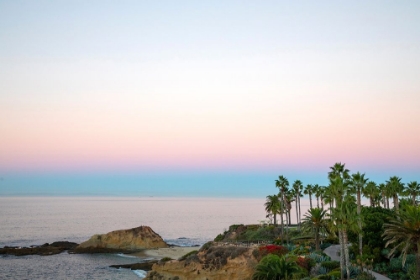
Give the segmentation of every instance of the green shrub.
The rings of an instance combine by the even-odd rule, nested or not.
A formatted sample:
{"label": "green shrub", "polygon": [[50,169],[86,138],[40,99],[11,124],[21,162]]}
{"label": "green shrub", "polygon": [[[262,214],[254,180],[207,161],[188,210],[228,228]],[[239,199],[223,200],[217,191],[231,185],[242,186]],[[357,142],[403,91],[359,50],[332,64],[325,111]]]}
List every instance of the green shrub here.
{"label": "green shrub", "polygon": [[213,244],[213,243],[214,242],[210,241],[201,246],[201,249],[200,247],[199,252],[208,250]]}
{"label": "green shrub", "polygon": [[197,250],[193,250],[195,251],[192,251],[179,258],[178,260],[181,261],[185,260],[189,257],[193,255],[195,255],[199,252]]}
{"label": "green shrub", "polygon": [[324,261],[320,263],[321,265],[322,266],[326,268],[330,271],[340,267],[340,262],[338,261]]}
{"label": "green shrub", "polygon": [[223,240],[225,238],[225,234],[218,234],[214,240],[215,242],[219,242]]}
{"label": "green shrub", "polygon": [[174,260],[173,259],[169,257],[165,257],[163,258],[160,260],[159,259],[159,264],[162,264],[168,261]]}

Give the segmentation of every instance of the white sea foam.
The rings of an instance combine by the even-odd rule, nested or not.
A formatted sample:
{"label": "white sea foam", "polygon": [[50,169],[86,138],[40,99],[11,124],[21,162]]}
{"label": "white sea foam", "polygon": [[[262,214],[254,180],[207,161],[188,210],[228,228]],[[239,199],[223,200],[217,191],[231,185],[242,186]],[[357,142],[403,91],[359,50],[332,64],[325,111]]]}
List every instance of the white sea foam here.
{"label": "white sea foam", "polygon": [[127,258],[138,258],[135,256],[128,255],[121,253],[120,253],[116,255],[122,257]]}
{"label": "white sea foam", "polygon": [[146,277],[147,273],[146,271],[140,270],[131,270],[138,276],[139,276],[140,279],[144,279]]}

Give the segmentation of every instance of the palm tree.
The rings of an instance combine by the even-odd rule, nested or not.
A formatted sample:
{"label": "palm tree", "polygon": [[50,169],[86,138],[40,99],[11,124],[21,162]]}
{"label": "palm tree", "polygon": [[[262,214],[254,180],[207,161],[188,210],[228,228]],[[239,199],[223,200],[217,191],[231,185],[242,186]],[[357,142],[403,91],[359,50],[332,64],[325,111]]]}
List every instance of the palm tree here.
{"label": "palm tree", "polygon": [[266,212],[272,214],[274,219],[274,225],[277,225],[276,215],[280,213],[281,205],[280,205],[281,203],[279,199],[278,195],[269,195],[266,197],[265,208]]}
{"label": "palm tree", "polygon": [[[360,174],[360,172],[356,172],[358,173],[352,174],[351,183],[351,185],[354,191],[356,191],[357,197],[357,215],[360,216],[361,214],[361,194],[364,190],[366,184],[368,180],[367,177],[365,180],[365,174]],[[362,227],[361,220],[359,220],[359,231],[360,229],[359,236],[359,255],[361,256],[363,252],[362,251],[363,246],[362,237]]]}
{"label": "palm tree", "polygon": [[257,280],[289,280],[293,279],[294,275],[304,272],[302,268],[296,263],[297,257],[292,255],[277,256],[273,254],[269,254],[263,258],[256,267],[255,273],[253,274],[252,279]]}
{"label": "palm tree", "polygon": [[316,250],[320,250],[320,232],[321,230],[326,228],[327,227],[327,223],[325,218],[326,214],[326,211],[320,208],[311,208],[313,209],[309,209],[308,213],[304,215],[303,227],[304,231],[310,231],[314,233],[314,235]]}
{"label": "palm tree", "polygon": [[341,163],[336,163],[331,167],[330,168],[331,171],[328,174],[328,178],[330,179],[335,177],[338,176],[342,177],[344,179],[349,179],[349,170],[345,168],[345,164],[343,164],[340,162]]}
{"label": "palm tree", "polygon": [[336,222],[335,227],[337,227],[339,232],[339,238],[341,246],[340,264],[342,273],[341,278],[344,279],[344,268],[347,273],[347,279],[350,279],[350,267],[351,265],[348,247],[348,231],[352,230],[357,233],[358,233],[360,229],[358,225],[360,217],[357,214],[355,205],[355,201],[354,197],[350,195],[346,195],[341,203],[339,203],[339,207],[333,208],[331,218]]}
{"label": "palm tree", "polygon": [[401,183],[401,178],[400,178],[396,176],[392,176],[387,182],[386,181],[390,196],[394,197],[393,198],[393,200],[395,211],[398,215],[399,210],[398,195],[404,192],[404,185],[405,184]]}
{"label": "palm tree", "polygon": [[293,188],[295,197],[296,213],[297,218],[297,222],[299,230],[300,230],[301,216],[300,198],[302,195],[303,185],[301,181],[300,180],[296,180],[293,184]]}
{"label": "palm tree", "polygon": [[320,208],[319,203],[319,199],[321,190],[320,189],[321,187],[317,184],[315,184],[313,188],[315,196],[317,200],[317,208]]}
{"label": "palm tree", "polygon": [[387,186],[383,183],[382,183],[378,185],[379,191],[380,189],[382,199],[383,207],[387,209],[389,209],[389,205],[388,194]]}
{"label": "palm tree", "polygon": [[364,196],[369,198],[370,200],[370,206],[373,207],[377,206],[378,204],[378,200],[380,195],[380,191],[378,187],[375,182],[371,181],[369,181],[363,191],[363,194]]}
{"label": "palm tree", "polygon": [[314,193],[314,189],[313,185],[309,184],[308,184],[305,189],[304,192],[304,194],[309,195],[310,205],[310,209],[314,208],[312,206],[312,194]]}
{"label": "palm tree", "polygon": [[288,182],[287,178],[282,175],[276,180],[275,181],[276,187],[280,188],[279,189],[279,194],[281,203],[281,207],[280,211],[281,215],[281,228],[282,238],[284,234],[284,226],[283,217],[285,202],[284,196],[286,191],[289,185],[289,180]]}
{"label": "palm tree", "polygon": [[336,207],[332,209],[331,214],[332,222],[335,223],[335,227],[339,230],[338,231],[340,246],[340,256],[341,279],[344,279],[344,268],[346,269],[348,277],[349,275],[350,260],[348,253],[347,230],[350,224],[347,222],[350,221],[349,211],[345,211],[349,203],[343,204],[343,202],[346,198],[346,202],[352,196],[348,195],[349,190],[348,186],[350,177],[349,170],[345,168],[345,164],[337,163],[332,167],[330,167],[331,170],[328,175],[330,182],[329,189],[329,193],[333,198],[335,202]]}
{"label": "palm tree", "polygon": [[392,256],[398,248],[402,252],[402,263],[405,264],[407,253],[409,250],[414,249],[416,253],[416,279],[420,279],[420,206],[412,205],[408,205],[402,209],[401,213],[397,213],[395,218],[388,223],[384,224],[384,240],[386,240],[386,247],[389,245],[394,245],[389,255]]}
{"label": "palm tree", "polygon": [[420,192],[420,185],[417,181],[413,181],[407,184],[406,193],[407,195],[411,196],[413,206],[414,205],[416,205],[416,199],[418,195]]}

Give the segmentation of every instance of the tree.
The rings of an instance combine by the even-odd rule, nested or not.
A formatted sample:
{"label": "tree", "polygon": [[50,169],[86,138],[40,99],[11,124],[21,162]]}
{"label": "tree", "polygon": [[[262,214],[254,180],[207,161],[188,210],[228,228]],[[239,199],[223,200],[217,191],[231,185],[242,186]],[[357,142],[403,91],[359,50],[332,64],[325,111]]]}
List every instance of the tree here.
{"label": "tree", "polygon": [[412,205],[408,205],[403,208],[401,212],[396,213],[396,218],[391,219],[389,223],[384,224],[384,232],[383,234],[384,238],[387,242],[385,246],[394,245],[390,252],[389,257],[395,254],[396,250],[400,250],[402,254],[402,263],[405,264],[407,254],[412,248],[416,253],[416,279],[420,279],[420,206]]}
{"label": "tree", "polygon": [[[364,190],[366,184],[368,180],[369,179],[365,178],[365,174],[360,174],[360,172],[356,172],[358,173],[352,174],[351,181],[351,185],[354,191],[356,192],[357,196],[357,215],[360,216],[361,214],[361,194]],[[362,237],[363,239],[362,230],[362,226],[360,218],[358,223],[360,232],[359,233],[359,253],[360,257],[363,253],[362,250],[363,246]]]}
{"label": "tree", "polygon": [[295,274],[302,273],[303,269],[297,263],[297,257],[292,255],[278,256],[273,254],[269,254],[262,259],[256,267],[255,273],[253,274],[252,279],[257,280],[291,280]]}
{"label": "tree", "polygon": [[416,199],[420,192],[420,185],[417,181],[413,181],[407,184],[406,193],[407,195],[411,196],[413,206],[414,205],[416,205]]}
{"label": "tree", "polygon": [[296,213],[297,223],[300,231],[301,215],[301,213],[300,208],[301,210],[300,203],[300,198],[302,195],[303,185],[301,181],[300,180],[296,180],[293,184],[293,188],[295,197]]}
{"label": "tree", "polygon": [[277,225],[276,215],[280,213],[281,205],[280,205],[281,203],[279,199],[278,195],[269,195],[266,197],[265,208],[266,212],[272,214],[274,219],[274,225]]}
{"label": "tree", "polygon": [[281,207],[280,211],[281,215],[281,229],[282,237],[284,234],[284,221],[283,217],[285,202],[284,196],[287,190],[289,185],[289,180],[288,182],[287,178],[282,175],[276,180],[275,181],[276,187],[280,188],[279,189],[279,194],[281,203]]}
{"label": "tree", "polygon": [[317,184],[315,184],[313,188],[314,189],[314,193],[317,200],[317,208],[320,208],[319,203],[319,198],[321,194],[321,187]]}
{"label": "tree", "polygon": [[349,258],[347,236],[347,230],[350,224],[350,219],[352,214],[348,211],[350,203],[343,204],[344,200],[348,201],[351,197],[348,193],[349,189],[348,187],[350,178],[349,174],[349,170],[345,168],[345,164],[337,163],[329,169],[331,170],[328,174],[330,182],[329,189],[329,193],[335,200],[336,207],[332,209],[331,214],[332,223],[338,231],[340,246],[340,257],[341,279],[344,279],[344,269],[346,269],[349,278],[350,259]]}
{"label": "tree", "polygon": [[309,195],[310,206],[311,210],[313,208],[312,205],[312,194],[314,193],[314,189],[313,185],[309,184],[308,184],[305,189],[304,192],[304,194]]}
{"label": "tree", "polygon": [[401,178],[397,177],[398,176],[394,176],[390,178],[386,183],[389,193],[389,195],[393,197],[394,208],[396,213],[398,214],[399,210],[398,195],[404,192],[404,185],[405,184],[401,183]]}
{"label": "tree", "polygon": [[364,196],[369,198],[370,200],[370,206],[373,207],[379,206],[378,204],[380,193],[380,191],[378,187],[375,182],[371,181],[369,181],[363,191],[363,194]]}
{"label": "tree", "polygon": [[378,185],[378,187],[381,193],[383,207],[387,209],[389,209],[388,191],[388,190],[387,186],[383,183],[382,183]]}
{"label": "tree", "polygon": [[325,218],[326,216],[326,211],[320,208],[311,208],[313,209],[309,209],[308,213],[304,216],[303,226],[303,230],[306,231],[311,231],[314,235],[316,250],[320,250],[320,231],[323,229],[327,228],[327,223]]}

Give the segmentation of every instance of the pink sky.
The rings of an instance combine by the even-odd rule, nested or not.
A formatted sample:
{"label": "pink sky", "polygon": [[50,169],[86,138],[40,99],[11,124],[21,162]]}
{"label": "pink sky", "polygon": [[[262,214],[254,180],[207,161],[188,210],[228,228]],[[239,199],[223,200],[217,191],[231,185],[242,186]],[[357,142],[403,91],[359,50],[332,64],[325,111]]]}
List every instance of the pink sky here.
{"label": "pink sky", "polygon": [[357,3],[330,4],[322,1],[316,5],[303,5],[272,2],[256,7],[248,3],[216,3],[211,7],[202,3],[156,5],[137,3],[127,10],[117,5],[101,6],[100,13],[93,2],[83,7],[54,5],[38,6],[28,2],[23,7],[11,2],[0,4],[0,147],[0,170],[68,170],[111,169],[158,170],[163,169],[204,170],[275,170],[287,167],[298,170],[324,169],[340,161],[359,169],[416,170],[420,169],[420,47],[418,32],[420,28],[416,4],[383,3],[371,6]]}

